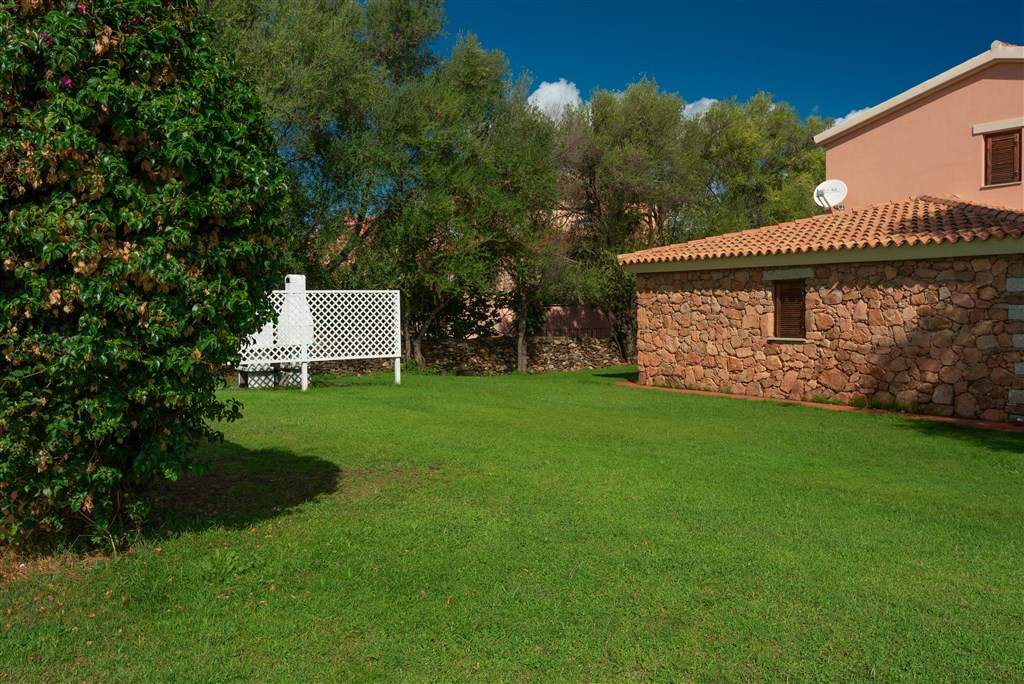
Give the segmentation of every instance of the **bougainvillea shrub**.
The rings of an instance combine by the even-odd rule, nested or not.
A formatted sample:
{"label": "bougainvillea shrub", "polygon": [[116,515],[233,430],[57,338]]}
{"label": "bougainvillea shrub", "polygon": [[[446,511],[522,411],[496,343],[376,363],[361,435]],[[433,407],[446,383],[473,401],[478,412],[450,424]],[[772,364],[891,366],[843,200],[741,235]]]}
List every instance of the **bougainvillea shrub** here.
{"label": "bougainvillea shrub", "polygon": [[265,316],[264,295],[280,278],[276,264],[284,234],[279,217],[285,194],[273,136],[255,94],[208,45],[210,26],[189,0],[0,0],[0,174],[0,540],[23,540],[35,530],[86,531],[86,538],[114,540],[146,516],[146,490],[157,478],[173,478],[195,466],[195,444],[219,436],[213,425],[239,416],[237,402],[217,400],[217,370],[234,359],[241,341]]}

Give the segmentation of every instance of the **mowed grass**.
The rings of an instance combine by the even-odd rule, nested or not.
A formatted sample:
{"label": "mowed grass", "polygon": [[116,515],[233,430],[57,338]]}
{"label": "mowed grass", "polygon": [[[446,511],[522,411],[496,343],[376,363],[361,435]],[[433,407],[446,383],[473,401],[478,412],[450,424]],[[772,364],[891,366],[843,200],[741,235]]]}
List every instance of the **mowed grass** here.
{"label": "mowed grass", "polygon": [[161,525],[130,553],[9,581],[0,588],[0,680],[31,681],[921,681],[1021,681],[1024,676],[1024,436],[952,427],[900,418],[742,400],[645,391],[615,386],[628,369],[583,373],[481,378],[408,374],[397,388],[386,374],[300,391],[225,392],[245,401],[245,419],[226,427],[226,443],[209,449],[219,463],[209,475],[179,484],[165,501]]}

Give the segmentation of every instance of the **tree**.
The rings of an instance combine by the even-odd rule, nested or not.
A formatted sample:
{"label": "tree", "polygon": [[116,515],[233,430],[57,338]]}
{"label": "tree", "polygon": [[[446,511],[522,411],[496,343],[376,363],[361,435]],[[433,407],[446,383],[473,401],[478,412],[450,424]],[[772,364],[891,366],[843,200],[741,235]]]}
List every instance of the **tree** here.
{"label": "tree", "polygon": [[527,102],[526,82],[522,79],[501,106],[490,132],[490,164],[494,174],[489,184],[501,192],[490,219],[500,228],[502,242],[501,273],[510,286],[503,299],[514,314],[517,342],[517,371],[526,373],[528,366],[527,335],[532,324],[543,318],[545,308],[559,293],[568,264],[565,237],[552,210],[557,201],[556,179],[557,167],[554,124],[538,109]]}
{"label": "tree", "polygon": [[[444,60],[428,49],[443,26],[441,3],[435,0],[368,0],[358,21],[349,14],[354,3],[301,0],[256,5],[242,0],[216,0],[211,9],[226,28],[223,38],[255,76],[274,71],[274,63],[300,51],[307,56],[287,62],[294,71],[285,79],[271,72],[265,82],[277,85],[264,96],[281,121],[302,122],[288,138],[294,193],[291,227],[298,237],[297,261],[318,285],[401,289],[407,353],[423,368],[422,343],[428,335],[463,335],[485,332],[494,307],[506,295],[497,287],[503,265],[516,240],[525,236],[538,210],[550,211],[554,195],[551,124],[526,105],[524,87],[512,87],[502,53],[484,50],[473,36],[462,38]],[[320,77],[307,71],[323,64],[328,69],[336,52],[350,74],[370,76],[328,100],[306,91],[304,83]]]}
{"label": "tree", "polygon": [[2,0],[0,14],[5,42],[0,51],[0,153],[3,177],[0,210],[7,224],[0,234],[0,352],[4,361],[0,388],[0,539],[22,539],[37,529],[86,529],[90,536],[115,543],[125,524],[139,524],[147,510],[146,489],[158,478],[172,479],[197,466],[196,444],[221,437],[210,422],[238,418],[239,403],[217,399],[218,371],[235,358],[242,342],[266,317],[265,293],[277,282],[276,261],[285,235],[279,216],[285,194],[272,131],[265,124],[260,100],[210,48],[208,22],[185,1],[88,0],[78,3]]}
{"label": "tree", "polygon": [[473,36],[459,40],[450,56],[419,81],[408,82],[396,91],[399,105],[379,120],[381,131],[391,148],[391,159],[402,159],[385,174],[389,191],[382,199],[369,238],[356,258],[356,269],[391,272],[391,283],[402,290],[412,354],[421,369],[425,365],[421,344],[428,335],[481,332],[499,295],[500,271],[516,227],[529,220],[532,210],[548,207],[554,189],[550,139],[528,127],[542,123],[527,107],[521,88],[510,100],[506,60],[499,52],[483,50]]}
{"label": "tree", "polygon": [[368,0],[365,7],[364,39],[372,61],[384,69],[393,81],[400,83],[419,78],[438,62],[436,55],[428,47],[439,36],[444,24],[443,0]]}
{"label": "tree", "polygon": [[813,188],[824,176],[824,154],[813,144],[813,136],[825,126],[816,116],[802,122],[794,109],[762,92],[743,105],[733,101],[718,102],[694,120],[683,118],[683,103],[677,96],[660,92],[654,82],[645,80],[629,86],[624,93],[595,92],[589,107],[568,114],[560,123],[562,168],[561,183],[562,206],[576,227],[574,253],[587,267],[575,275],[579,295],[602,307],[609,316],[624,358],[632,358],[634,338],[634,279],[615,265],[615,254],[809,216],[819,211],[811,198]]}
{"label": "tree", "polygon": [[[373,170],[377,164],[372,108],[387,95],[389,76],[385,66],[373,60],[365,37],[372,34],[363,5],[355,0],[266,0],[210,0],[205,7],[219,29],[214,38],[219,50],[233,55],[247,79],[256,84],[279,141],[279,152],[287,168],[290,194],[288,228],[293,236],[289,267],[306,273],[311,283],[321,286],[333,284],[332,275],[338,265],[347,261],[360,242],[362,221],[373,207]],[[382,2],[371,0],[374,8]]]}
{"label": "tree", "polygon": [[569,113],[561,120],[563,172],[561,178],[562,208],[577,227],[576,251],[579,259],[589,266],[590,277],[585,281],[586,298],[604,309],[612,323],[624,359],[633,357],[635,304],[634,280],[615,265],[616,254],[675,240],[673,216],[699,195],[698,175],[692,172],[696,157],[689,138],[684,134],[683,102],[677,95],[661,92],[655,82],[646,79],[630,85],[624,93],[596,91],[588,108]]}
{"label": "tree", "polygon": [[825,129],[825,122],[816,116],[803,120],[789,104],[776,102],[767,93],[759,93],[745,104],[731,100],[716,102],[700,116],[687,122],[688,133],[698,146],[703,185],[701,200],[686,207],[678,218],[680,229],[692,238],[758,227],[818,214],[820,210],[812,199],[813,189],[825,176],[825,154],[813,141],[813,136]]}

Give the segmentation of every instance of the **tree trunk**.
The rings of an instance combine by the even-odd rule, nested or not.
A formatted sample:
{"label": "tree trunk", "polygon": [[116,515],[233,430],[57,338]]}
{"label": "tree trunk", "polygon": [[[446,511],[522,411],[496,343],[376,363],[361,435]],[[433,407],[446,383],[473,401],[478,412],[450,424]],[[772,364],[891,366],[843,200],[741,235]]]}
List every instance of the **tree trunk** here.
{"label": "tree trunk", "polygon": [[526,337],[527,329],[527,307],[526,302],[525,289],[520,282],[519,293],[519,306],[516,312],[517,334],[517,372],[524,373],[528,372],[528,354]]}
{"label": "tree trunk", "polygon": [[525,321],[521,321],[518,327],[517,338],[517,371],[525,374],[528,370],[528,354],[526,334],[526,328]]}
{"label": "tree trunk", "polygon": [[636,363],[636,297],[634,292],[627,306],[606,311],[606,315],[611,323],[614,338],[623,361],[627,363]]}
{"label": "tree trunk", "polygon": [[422,371],[426,369],[426,362],[422,352],[422,342],[434,319],[437,315],[451,299],[450,297],[441,301],[436,307],[418,327],[418,330],[412,338],[412,351],[418,370]]}
{"label": "tree trunk", "polygon": [[405,319],[403,323],[403,360],[407,361],[412,358],[412,339],[411,328],[407,319]]}
{"label": "tree trunk", "polygon": [[413,337],[412,342],[413,356],[418,370],[422,372],[426,369],[426,363],[425,358],[422,353],[422,347],[423,331]]}

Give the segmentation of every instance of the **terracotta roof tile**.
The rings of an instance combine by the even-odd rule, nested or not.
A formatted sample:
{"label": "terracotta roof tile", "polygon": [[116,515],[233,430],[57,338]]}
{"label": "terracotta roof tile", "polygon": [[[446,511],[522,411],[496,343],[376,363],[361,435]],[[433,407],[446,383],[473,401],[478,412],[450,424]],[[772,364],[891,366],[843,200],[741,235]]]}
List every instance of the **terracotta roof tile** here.
{"label": "terracotta roof tile", "polygon": [[1024,234],[1024,211],[972,202],[956,197],[923,195],[918,197],[874,205],[855,210],[829,214],[620,255],[618,259],[621,265],[715,259],[719,258],[819,252],[891,246],[937,244],[1008,238],[1021,238]]}

